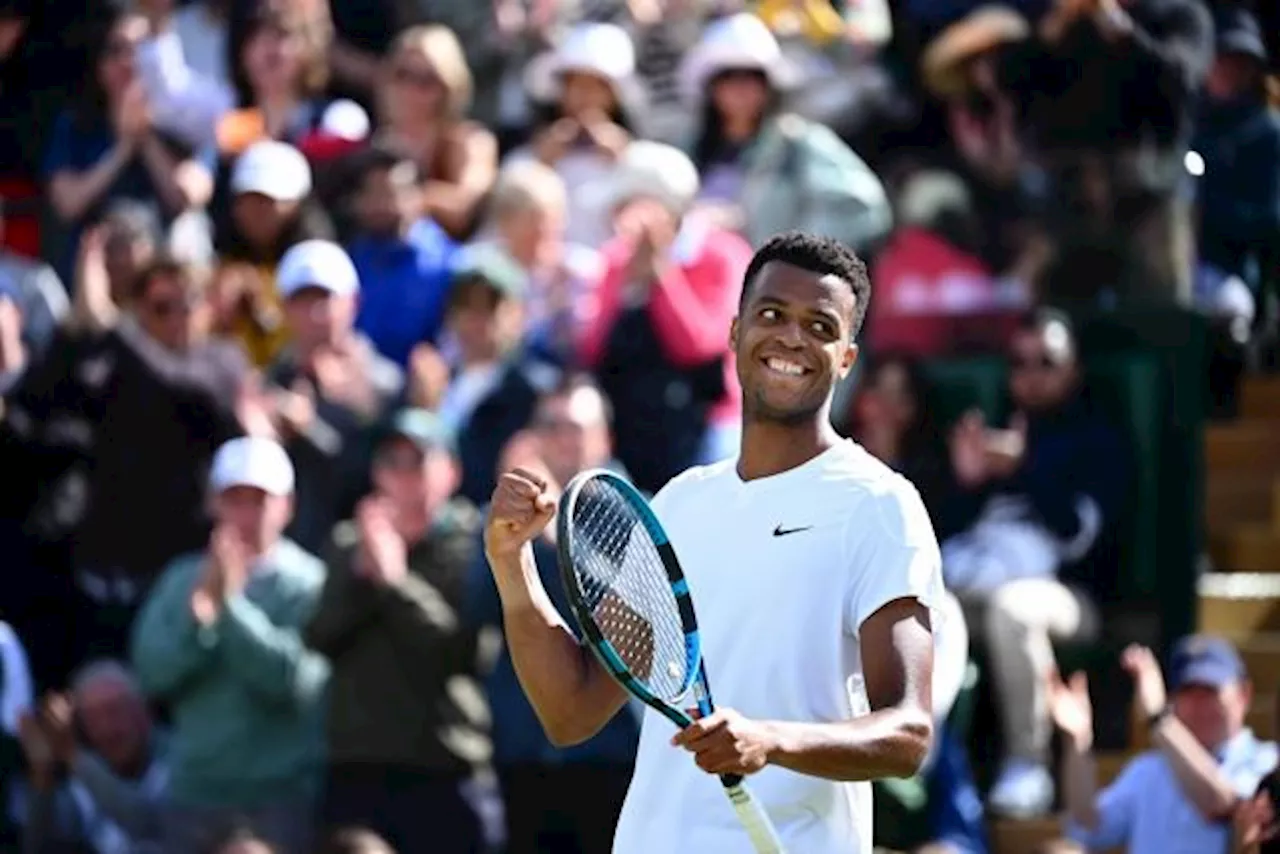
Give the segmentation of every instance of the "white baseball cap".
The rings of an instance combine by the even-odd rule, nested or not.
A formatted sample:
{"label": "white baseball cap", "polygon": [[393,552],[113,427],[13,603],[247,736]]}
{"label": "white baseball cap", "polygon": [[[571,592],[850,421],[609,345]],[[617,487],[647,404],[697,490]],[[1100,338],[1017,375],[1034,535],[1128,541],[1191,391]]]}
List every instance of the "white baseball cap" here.
{"label": "white baseball cap", "polygon": [[266,140],[253,144],[238,157],[233,167],[230,185],[234,194],[260,194],[277,201],[292,202],[303,200],[312,190],[311,169],[304,155],[296,148],[286,143],[272,140]]}
{"label": "white baseball cap", "polygon": [[349,296],[359,291],[359,278],[355,266],[344,249],[331,241],[314,239],[301,242],[290,248],[282,258],[277,268],[276,279],[277,288],[282,298],[287,299],[300,290],[307,287],[321,288],[336,296]]}
{"label": "white baseball cap", "polygon": [[209,480],[211,490],[216,493],[238,486],[254,487],[272,495],[285,496],[293,494],[295,481],[294,469],[285,450],[279,443],[269,438],[248,436],[230,440],[222,445],[215,454],[212,465]]}

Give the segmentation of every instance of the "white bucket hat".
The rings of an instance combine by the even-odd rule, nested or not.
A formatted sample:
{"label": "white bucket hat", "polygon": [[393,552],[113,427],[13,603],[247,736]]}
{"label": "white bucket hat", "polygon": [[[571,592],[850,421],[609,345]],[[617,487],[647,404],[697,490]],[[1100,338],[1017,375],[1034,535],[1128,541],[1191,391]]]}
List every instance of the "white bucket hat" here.
{"label": "white bucket hat", "polygon": [[571,28],[556,48],[533,58],[528,64],[524,78],[525,86],[531,98],[544,103],[558,100],[563,74],[575,72],[594,75],[608,81],[623,101],[624,90],[633,85],[636,65],[634,44],[626,31],[614,24],[595,22],[583,22]]}
{"label": "white bucket hat", "polygon": [[726,70],[741,69],[758,70],[764,74],[771,86],[780,90],[790,88],[796,81],[796,70],[783,54],[775,36],[759,18],[749,13],[738,13],[714,21],[707,26],[701,38],[686,57],[680,71],[681,93],[691,103],[699,103],[703,100],[707,83],[718,74]]}

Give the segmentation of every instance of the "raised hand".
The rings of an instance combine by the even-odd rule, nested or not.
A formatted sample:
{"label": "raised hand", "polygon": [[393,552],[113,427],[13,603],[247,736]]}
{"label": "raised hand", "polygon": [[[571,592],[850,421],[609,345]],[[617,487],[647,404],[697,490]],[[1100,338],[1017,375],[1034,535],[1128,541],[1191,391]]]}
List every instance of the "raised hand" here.
{"label": "raised hand", "polygon": [[408,571],[407,546],[404,539],[395,528],[392,521],[392,513],[385,500],[375,496],[370,496],[361,501],[356,510],[356,520],[360,538],[359,553],[356,565],[357,572],[365,579],[379,585],[394,585],[406,576]]}
{"label": "raised hand", "polygon": [[1150,718],[1161,712],[1167,705],[1167,691],[1160,666],[1151,650],[1146,647],[1138,645],[1130,645],[1122,654],[1121,663],[1126,672],[1133,678],[1137,698],[1145,715]]}
{"label": "raised hand", "polygon": [[549,493],[547,481],[541,476],[524,468],[517,468],[501,475],[494,491],[484,532],[485,549],[491,564],[514,557],[523,547],[540,533],[555,515],[556,505]]}
{"label": "raised hand", "polygon": [[1059,729],[1070,738],[1077,750],[1083,752],[1091,749],[1093,737],[1093,712],[1086,675],[1082,672],[1074,673],[1065,684],[1056,668],[1049,673],[1048,696],[1048,705],[1051,718]]}
{"label": "raised hand", "polygon": [[987,481],[990,475],[987,463],[985,423],[981,412],[975,410],[965,414],[952,430],[950,441],[950,452],[953,471],[960,484],[967,487],[977,486]]}

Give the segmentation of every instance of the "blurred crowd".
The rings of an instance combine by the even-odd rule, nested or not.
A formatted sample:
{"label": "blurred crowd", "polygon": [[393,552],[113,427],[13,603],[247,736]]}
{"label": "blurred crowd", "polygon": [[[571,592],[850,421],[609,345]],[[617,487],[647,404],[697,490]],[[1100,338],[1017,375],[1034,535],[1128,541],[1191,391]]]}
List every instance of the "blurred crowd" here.
{"label": "blurred crowd", "polygon": [[[629,780],[639,717],[623,713],[587,743],[565,750],[548,744],[503,650],[501,608],[479,545],[484,506],[500,469],[523,464],[560,486],[584,468],[615,467],[651,493],[684,468],[736,454],[742,412],[726,338],[754,246],[793,228],[842,240],[868,261],[874,289],[857,382],[837,396],[837,427],[917,483],[936,522],[955,613],[936,675],[939,737],[928,776],[931,852],[987,852],[983,815],[1041,816],[1063,803],[1081,842],[1144,841],[1132,851],[1227,850],[1225,815],[1239,804],[1236,841],[1267,836],[1276,751],[1243,728],[1249,687],[1236,653],[1214,640],[1190,639],[1170,667],[1171,716],[1159,664],[1142,648],[1125,655],[1171,758],[1138,768],[1096,799],[1087,771],[1092,719],[1087,687],[1055,676],[1052,642],[1094,637],[1119,561],[1116,529],[1133,460],[1121,432],[1090,404],[1075,329],[1047,304],[1145,302],[1194,306],[1243,347],[1273,337],[1280,238],[1280,118],[1275,107],[1276,6],[1233,0],[760,0],[0,0],[0,545],[9,573],[0,604],[0,850],[29,852],[287,854],[314,852],[605,852]],[[1009,365],[1010,421],[937,423],[921,361],[970,351],[1004,354]],[[970,633],[988,648],[1005,752],[984,803],[948,717],[964,682]],[[559,596],[552,531],[535,548],[549,590]],[[1055,725],[1070,743],[1062,792],[1049,762]]]}

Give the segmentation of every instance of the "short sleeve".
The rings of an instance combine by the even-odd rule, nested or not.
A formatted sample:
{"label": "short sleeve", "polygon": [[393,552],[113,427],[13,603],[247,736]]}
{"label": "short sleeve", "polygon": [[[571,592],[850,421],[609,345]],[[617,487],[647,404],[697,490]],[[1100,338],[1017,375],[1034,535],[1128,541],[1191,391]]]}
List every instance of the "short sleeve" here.
{"label": "short sleeve", "polygon": [[856,636],[864,620],[895,599],[915,598],[937,615],[943,602],[943,587],[939,549],[930,519],[918,492],[907,480],[895,476],[893,485],[883,492],[875,494],[855,507],[845,524],[846,564],[849,574],[845,605],[845,629]]}
{"label": "short sleeve", "polygon": [[4,687],[0,700],[0,727],[11,736],[17,737],[20,717],[33,705],[34,699],[33,681],[26,652],[17,635],[7,623],[0,622],[0,661],[3,667]]}
{"label": "short sleeve", "polygon": [[1092,830],[1070,820],[1065,821],[1066,835],[1072,840],[1083,845],[1090,850],[1104,850],[1122,847],[1130,837],[1139,796],[1144,787],[1145,769],[1150,768],[1151,756],[1144,755],[1129,763],[1114,782],[1096,796],[1095,805],[1097,824]]}

